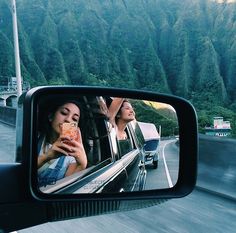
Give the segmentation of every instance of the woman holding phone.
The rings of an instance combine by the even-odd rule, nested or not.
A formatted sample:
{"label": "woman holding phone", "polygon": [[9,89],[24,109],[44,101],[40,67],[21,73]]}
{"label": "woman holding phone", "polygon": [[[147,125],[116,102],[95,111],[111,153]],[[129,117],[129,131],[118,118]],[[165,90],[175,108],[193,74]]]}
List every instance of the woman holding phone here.
{"label": "woman holding phone", "polygon": [[43,133],[40,135],[38,145],[38,174],[39,186],[45,186],[49,184],[54,184],[58,180],[67,176],[71,175],[76,172],[80,171],[86,168],[87,164],[87,159],[85,151],[83,144],[80,130],[78,126],[81,114],[79,105],[75,102],[69,101],[54,107],[47,116],[46,123]]}

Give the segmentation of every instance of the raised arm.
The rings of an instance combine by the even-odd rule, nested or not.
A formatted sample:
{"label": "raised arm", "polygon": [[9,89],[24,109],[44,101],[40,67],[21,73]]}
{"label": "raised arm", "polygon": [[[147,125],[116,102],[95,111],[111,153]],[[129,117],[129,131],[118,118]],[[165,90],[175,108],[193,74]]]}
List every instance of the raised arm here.
{"label": "raised arm", "polygon": [[115,118],[120,108],[121,107],[124,100],[124,98],[120,98],[117,97],[113,98],[111,103],[108,109],[108,115],[110,123],[114,126],[115,126]]}

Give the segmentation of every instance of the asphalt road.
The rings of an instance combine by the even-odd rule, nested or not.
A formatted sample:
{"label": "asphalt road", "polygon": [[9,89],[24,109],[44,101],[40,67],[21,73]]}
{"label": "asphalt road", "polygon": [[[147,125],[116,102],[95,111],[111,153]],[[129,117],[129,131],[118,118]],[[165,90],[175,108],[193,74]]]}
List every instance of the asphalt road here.
{"label": "asphalt road", "polygon": [[179,148],[176,144],[177,140],[175,139],[172,139],[168,140],[164,140],[160,142],[159,149],[159,156],[158,167],[157,169],[153,169],[152,161],[147,163],[146,167],[147,171],[147,179],[145,189],[149,190],[150,189],[156,188],[156,189],[173,187],[177,181],[178,176],[179,156]]}
{"label": "asphalt road", "polygon": [[63,221],[43,224],[38,226],[18,231],[20,233],[55,233],[78,233],[82,232],[103,233],[111,232],[118,233],[231,233],[235,232],[236,226],[236,203],[218,196],[205,192],[196,190],[191,194],[184,198],[178,199],[174,199],[159,205],[143,209],[97,216]]}

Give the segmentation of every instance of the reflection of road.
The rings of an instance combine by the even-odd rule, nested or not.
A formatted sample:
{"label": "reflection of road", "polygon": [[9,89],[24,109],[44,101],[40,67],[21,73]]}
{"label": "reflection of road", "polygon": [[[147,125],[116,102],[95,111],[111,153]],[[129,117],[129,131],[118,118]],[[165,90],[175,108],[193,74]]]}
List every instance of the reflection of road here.
{"label": "reflection of road", "polygon": [[148,164],[147,164],[146,168],[148,172],[147,173],[147,180],[145,189],[156,189],[173,187],[174,186],[176,182],[178,177],[179,159],[179,149],[177,145],[176,144],[176,139],[170,139],[172,140],[167,140],[161,141],[159,148],[159,158],[158,167],[157,169],[153,169],[152,163]]}

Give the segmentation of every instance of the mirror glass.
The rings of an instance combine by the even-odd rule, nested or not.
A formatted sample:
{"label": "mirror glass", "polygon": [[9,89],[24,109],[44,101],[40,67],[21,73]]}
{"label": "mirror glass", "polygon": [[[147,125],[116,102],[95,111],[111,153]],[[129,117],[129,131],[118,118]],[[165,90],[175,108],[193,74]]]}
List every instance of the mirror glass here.
{"label": "mirror glass", "polygon": [[37,130],[37,149],[35,149],[37,164],[38,187],[41,192],[54,194],[105,193],[128,192],[168,188],[172,187],[177,183],[179,168],[179,134],[178,121],[175,109],[166,103],[135,99],[126,99],[122,97],[98,96],[70,96],[61,94],[41,97],[37,104],[36,124]]}

